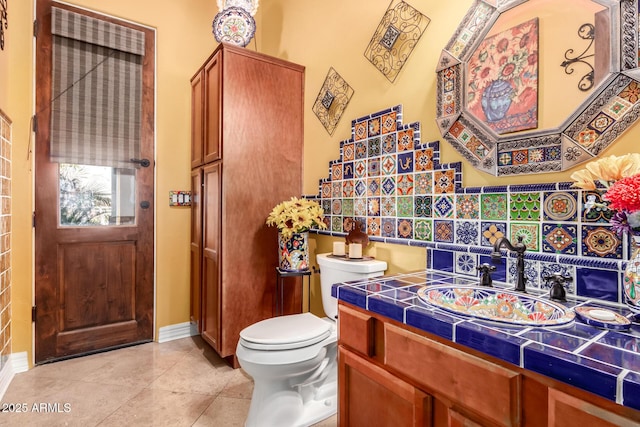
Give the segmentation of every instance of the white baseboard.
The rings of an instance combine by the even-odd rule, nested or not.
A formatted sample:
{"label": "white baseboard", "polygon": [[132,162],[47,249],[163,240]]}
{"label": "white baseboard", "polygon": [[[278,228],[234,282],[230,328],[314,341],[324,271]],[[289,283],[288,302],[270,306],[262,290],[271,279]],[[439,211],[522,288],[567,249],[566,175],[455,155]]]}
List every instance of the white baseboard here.
{"label": "white baseboard", "polygon": [[192,322],[186,322],[178,324],[172,325],[159,328],[158,337],[158,343],[161,343],[173,340],[190,337],[191,336],[198,335],[197,328]]}
{"label": "white baseboard", "polygon": [[0,399],[3,397],[11,382],[16,373],[24,372],[28,370],[29,365],[28,364],[27,352],[23,352],[19,353],[14,353],[9,355],[7,362],[0,371]]}

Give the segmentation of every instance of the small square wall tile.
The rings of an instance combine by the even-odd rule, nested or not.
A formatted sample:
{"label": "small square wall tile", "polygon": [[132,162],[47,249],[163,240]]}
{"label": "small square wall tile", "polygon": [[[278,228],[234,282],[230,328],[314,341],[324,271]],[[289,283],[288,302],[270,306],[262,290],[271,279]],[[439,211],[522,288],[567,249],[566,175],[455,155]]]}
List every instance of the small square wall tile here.
{"label": "small square wall tile", "polygon": [[341,232],[343,231],[342,224],[342,217],[340,216],[331,216],[331,231],[336,232]]}
{"label": "small square wall tile", "polygon": [[367,191],[367,185],[365,181],[361,179],[357,179],[353,182],[355,183],[354,188],[355,196],[358,197],[362,197],[366,195]]}
{"label": "small square wall tile", "polygon": [[367,168],[365,160],[356,160],[354,163],[354,174],[355,178],[357,178],[361,179],[366,177]]}
{"label": "small square wall tile", "polygon": [[359,198],[354,199],[354,215],[357,216],[365,216],[367,213],[367,199],[363,197],[359,197]]}
{"label": "small square wall tile", "polygon": [[354,214],[354,199],[342,199],[342,211],[343,215],[348,216],[353,216]]}
{"label": "small square wall tile", "polygon": [[556,221],[577,221],[578,205],[578,196],[576,191],[559,191],[557,192],[547,192],[543,193],[543,216],[545,220]]}
{"label": "small square wall tile", "polygon": [[414,169],[414,164],[413,151],[404,151],[406,152],[401,152],[397,154],[397,173],[400,174],[412,173]]}
{"label": "small square wall tile", "polygon": [[400,217],[397,221],[397,237],[407,239],[413,239],[413,219],[400,219]]}
{"label": "small square wall tile", "polygon": [[342,200],[340,199],[334,199],[332,200],[331,213],[333,215],[341,215],[342,213]]}
{"label": "small square wall tile", "polygon": [[368,151],[367,144],[366,140],[364,141],[357,141],[355,144],[355,159],[358,160],[366,159],[367,157]]}
{"label": "small square wall tile", "polygon": [[480,199],[481,215],[481,219],[486,220],[507,220],[508,215],[507,206],[507,195],[503,193],[496,193],[494,194],[482,194]]}
{"label": "small square wall tile", "polygon": [[454,222],[450,220],[434,220],[434,241],[438,242],[453,243],[454,239]]}
{"label": "small square wall tile", "polygon": [[414,196],[414,215],[417,217],[429,218],[433,216],[432,207],[432,196]]}
{"label": "small square wall tile", "polygon": [[380,216],[381,211],[380,206],[380,198],[376,197],[371,197],[367,198],[367,215],[375,217],[376,216]]}
{"label": "small square wall tile", "polygon": [[583,256],[618,259],[622,259],[622,242],[615,232],[609,227],[593,225],[582,225],[582,245],[581,250]]}
{"label": "small square wall tile", "polygon": [[377,176],[372,178],[368,178],[367,181],[367,196],[379,196],[381,192],[380,185],[380,180]]}
{"label": "small square wall tile", "polygon": [[396,184],[397,192],[397,196],[414,195],[414,178],[412,174],[405,174],[403,175],[398,175]]}
{"label": "small square wall tile", "polygon": [[397,152],[410,151],[414,150],[414,129],[407,129],[398,131],[397,136]]}
{"label": "small square wall tile", "polygon": [[432,231],[433,229],[432,220],[422,219],[414,219],[414,239],[425,241],[432,241],[433,239],[432,235],[433,235]]}
{"label": "small square wall tile", "polygon": [[348,143],[344,143],[342,149],[342,153],[343,157],[342,158],[344,162],[353,161],[355,158],[355,149],[354,144],[355,143],[352,142]]}
{"label": "small square wall tile", "polygon": [[523,237],[522,241],[526,246],[528,251],[540,251],[539,230],[539,224],[533,223],[522,222],[520,223],[510,223],[510,233],[511,239],[514,244],[519,236]]}
{"label": "small square wall tile", "polygon": [[396,195],[396,180],[395,176],[389,176],[385,177],[381,177],[381,193],[384,195]]}
{"label": "small square wall tile", "polygon": [[461,252],[454,252],[454,271],[459,274],[476,277],[478,273],[476,269],[478,265],[478,254],[473,254]]}
{"label": "small square wall tile", "polygon": [[455,243],[466,245],[478,246],[480,238],[479,228],[480,224],[475,221],[458,221],[455,228]]}
{"label": "small square wall tile", "polygon": [[454,268],[453,252],[449,251],[437,250],[433,250],[429,252],[431,253],[430,261],[432,269],[437,270],[452,272]]}
{"label": "small square wall tile", "polygon": [[383,175],[391,175],[396,173],[396,154],[389,154],[381,156],[380,165],[381,171]]}
{"label": "small square wall tile", "polygon": [[367,234],[370,236],[380,236],[381,234],[381,222],[380,218],[367,218]]}
{"label": "small square wall tile", "polygon": [[433,159],[433,149],[424,149],[420,150],[416,150],[415,155],[415,171],[424,171],[433,170],[434,166]]}
{"label": "small square wall tile", "polygon": [[396,238],[396,218],[381,218],[381,237]]}
{"label": "small square wall tile", "polygon": [[540,198],[540,193],[511,193],[509,199],[510,219],[513,221],[539,221],[541,211]]}
{"label": "small square wall tile", "polygon": [[348,198],[353,197],[354,197],[355,194],[354,181],[353,179],[347,179],[342,182],[342,197]]}
{"label": "small square wall tile", "polygon": [[554,253],[572,255],[578,255],[577,236],[577,225],[572,224],[552,223],[542,223],[542,251],[548,253]]}
{"label": "small square wall tile", "polygon": [[[595,191],[582,191],[582,222],[599,223],[608,223],[613,215],[612,211],[600,206],[607,203],[602,200],[602,193]],[[599,205],[592,208],[587,212],[583,205],[591,199]]]}
{"label": "small square wall tile", "polygon": [[482,221],[480,226],[481,230],[481,246],[493,246],[496,240],[501,237],[505,237],[507,233],[507,222],[486,222]]}
{"label": "small square wall tile", "polygon": [[416,173],[414,176],[414,193],[421,195],[431,195],[433,192],[433,176],[431,172],[426,172],[424,173]]}
{"label": "small square wall tile", "polygon": [[455,170],[451,169],[445,170],[434,171],[434,193],[438,194],[449,193],[454,193],[456,189]]}
{"label": "small square wall tile", "polygon": [[618,272],[609,270],[602,270],[594,268],[576,267],[576,291],[577,295],[582,297],[600,299],[615,302],[619,302],[619,297]]}
{"label": "small square wall tile", "polygon": [[414,209],[414,202],[412,196],[405,196],[401,197],[397,197],[397,205],[396,203],[397,215],[400,217],[409,218],[414,216],[413,207]]}
{"label": "small square wall tile", "polygon": [[370,158],[380,156],[381,152],[381,139],[378,137],[373,137],[368,140],[368,157]]}
{"label": "small square wall tile", "polygon": [[455,207],[453,202],[454,198],[450,195],[440,195],[434,196],[433,207],[433,213],[434,217],[439,218],[454,218],[454,211]]}
{"label": "small square wall tile", "polygon": [[380,175],[381,171],[380,158],[378,157],[374,157],[376,158],[369,158],[367,161],[367,173],[368,177],[371,177]]}
{"label": "small square wall tile", "polygon": [[456,194],[456,219],[477,219],[480,217],[480,213],[479,196],[474,194]]}
{"label": "small square wall tile", "polygon": [[381,215],[387,217],[396,216],[396,197],[381,197]]}
{"label": "small square wall tile", "polygon": [[396,151],[396,133],[391,133],[387,134],[382,137],[381,146],[381,150],[382,154],[388,154],[395,153]]}

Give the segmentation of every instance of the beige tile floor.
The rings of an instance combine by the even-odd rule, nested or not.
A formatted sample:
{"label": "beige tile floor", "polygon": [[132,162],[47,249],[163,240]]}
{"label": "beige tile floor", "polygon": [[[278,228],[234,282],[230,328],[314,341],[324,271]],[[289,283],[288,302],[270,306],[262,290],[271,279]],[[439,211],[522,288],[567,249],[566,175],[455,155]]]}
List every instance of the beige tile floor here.
{"label": "beige tile floor", "polygon": [[[0,413],[0,426],[172,426],[219,426],[224,427],[243,426],[249,408],[253,384],[251,379],[240,369],[232,369],[197,336],[159,344],[151,343],[39,366],[15,376],[1,400],[2,404],[20,404],[28,409],[23,413]],[[318,427],[337,426],[336,415],[316,425]]]}

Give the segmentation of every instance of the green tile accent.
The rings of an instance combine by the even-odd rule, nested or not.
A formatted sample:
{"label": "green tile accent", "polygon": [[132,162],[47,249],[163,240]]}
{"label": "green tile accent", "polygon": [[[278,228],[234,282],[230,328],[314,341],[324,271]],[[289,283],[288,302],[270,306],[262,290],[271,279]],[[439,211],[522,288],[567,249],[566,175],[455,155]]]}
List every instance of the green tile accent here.
{"label": "green tile accent", "polygon": [[510,196],[510,219],[517,221],[538,221],[542,210],[541,203],[541,197],[540,193],[512,193]]}
{"label": "green tile accent", "polygon": [[486,220],[507,220],[507,195],[504,193],[497,194],[481,194],[481,219]]}

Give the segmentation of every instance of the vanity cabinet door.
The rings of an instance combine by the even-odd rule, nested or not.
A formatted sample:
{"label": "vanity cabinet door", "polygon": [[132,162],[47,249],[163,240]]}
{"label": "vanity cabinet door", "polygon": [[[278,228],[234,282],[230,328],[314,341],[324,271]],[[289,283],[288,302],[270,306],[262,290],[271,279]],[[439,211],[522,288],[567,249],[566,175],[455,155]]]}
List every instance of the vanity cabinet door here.
{"label": "vanity cabinet door", "polygon": [[339,346],[339,425],[354,427],[363,427],[432,426],[432,397],[374,364],[341,346]]}
{"label": "vanity cabinet door", "polygon": [[623,417],[575,397],[554,389],[550,389],[548,396],[548,426],[553,427],[585,427],[589,426],[608,427],[638,427],[640,423]]}
{"label": "vanity cabinet door", "polygon": [[202,274],[201,304],[202,308],[202,338],[212,346],[216,351],[220,351],[221,339],[221,311],[220,270],[221,224],[221,163],[213,163],[203,168],[202,207],[203,211]]}

